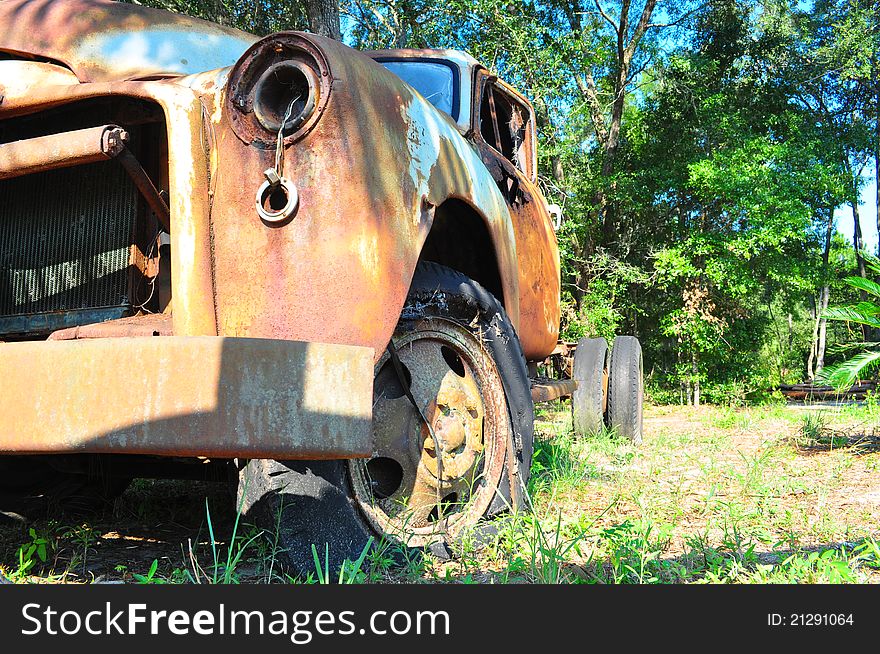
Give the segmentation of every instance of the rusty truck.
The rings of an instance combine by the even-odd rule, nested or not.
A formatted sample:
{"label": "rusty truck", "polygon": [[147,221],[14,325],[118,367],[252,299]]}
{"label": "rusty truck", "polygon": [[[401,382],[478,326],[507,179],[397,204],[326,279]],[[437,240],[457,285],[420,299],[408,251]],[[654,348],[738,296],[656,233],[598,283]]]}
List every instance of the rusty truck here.
{"label": "rusty truck", "polygon": [[[560,261],[551,209],[538,187],[535,116],[530,101],[470,56],[451,50],[358,50],[313,34],[283,31],[263,38],[178,14],[103,0],[5,0],[0,3],[0,342],[0,511],[20,518],[52,506],[82,510],[121,492],[136,476],[229,480],[237,485],[237,507],[249,519],[273,529],[290,562],[311,564],[311,544],[329,552],[334,564],[357,555],[372,537],[385,536],[417,548],[449,543],[495,514],[524,506],[534,437],[534,403],[573,394],[575,428],[584,435],[607,424],[637,442],[641,437],[641,352],[635,338],[619,336],[611,350],[602,338],[560,344]],[[576,353],[554,376],[546,361]]]}

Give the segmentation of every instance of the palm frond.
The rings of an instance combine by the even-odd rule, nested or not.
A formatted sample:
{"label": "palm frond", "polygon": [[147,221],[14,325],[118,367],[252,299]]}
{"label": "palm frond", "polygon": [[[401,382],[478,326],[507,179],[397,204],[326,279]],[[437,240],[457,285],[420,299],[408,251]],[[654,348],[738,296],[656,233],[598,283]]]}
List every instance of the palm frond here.
{"label": "palm frond", "polygon": [[848,277],[843,280],[852,287],[870,294],[876,297],[880,297],[880,284],[865,278],[855,276],[851,277]]}
{"label": "palm frond", "polygon": [[844,321],[853,322],[867,325],[873,327],[880,328],[880,319],[868,314],[864,311],[859,309],[858,305],[850,305],[852,306],[830,307],[823,312],[823,317],[829,320]]}
{"label": "palm frond", "polygon": [[844,355],[858,350],[859,352],[867,350],[878,345],[876,342],[863,342],[841,343],[828,345],[826,349],[827,354],[834,355]]}
{"label": "palm frond", "polygon": [[863,376],[863,374],[868,373],[880,366],[880,350],[872,350],[855,356],[849,360],[824,368],[817,377],[816,381],[829,384],[839,390],[852,386],[854,382]]}
{"label": "palm frond", "polygon": [[880,314],[880,305],[874,303],[869,301],[863,301],[853,305],[855,309],[863,313],[863,314],[871,316]]}
{"label": "palm frond", "polygon": [[866,264],[867,268],[880,275],[880,258],[873,254],[869,252],[862,250],[861,254]]}

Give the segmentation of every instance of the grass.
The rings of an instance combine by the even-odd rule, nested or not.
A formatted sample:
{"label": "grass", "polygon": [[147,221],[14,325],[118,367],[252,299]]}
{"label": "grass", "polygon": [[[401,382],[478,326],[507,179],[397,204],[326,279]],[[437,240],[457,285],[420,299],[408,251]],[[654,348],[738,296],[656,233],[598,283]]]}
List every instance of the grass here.
{"label": "grass", "polygon": [[326,565],[330,552],[314,549],[315,568],[302,577],[290,577],[279,565],[278,529],[263,531],[240,521],[221,487],[184,482],[136,482],[109,516],[70,525],[58,520],[0,527],[0,572],[18,583],[87,582],[120,580],[137,583],[402,583],[859,583],[880,581],[880,439],[875,436],[880,410],[873,399],[860,406],[798,408],[775,405],[737,409],[706,407],[647,407],[645,441],[637,448],[606,431],[589,440],[574,437],[567,404],[558,402],[542,407],[536,419],[537,440],[528,494],[532,509],[497,521],[495,533],[463,536],[450,561],[415,553],[382,539],[334,577]]}

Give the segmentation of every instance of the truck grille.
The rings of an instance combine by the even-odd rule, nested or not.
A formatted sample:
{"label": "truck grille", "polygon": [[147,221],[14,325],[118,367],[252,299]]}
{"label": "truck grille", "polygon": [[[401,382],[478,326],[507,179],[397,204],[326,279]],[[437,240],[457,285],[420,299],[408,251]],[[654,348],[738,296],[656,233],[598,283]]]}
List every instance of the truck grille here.
{"label": "truck grille", "polygon": [[60,328],[123,316],[129,306],[128,288],[130,251],[137,212],[137,190],[117,162],[108,161],[76,167],[54,170],[0,181],[0,334],[48,332]]}

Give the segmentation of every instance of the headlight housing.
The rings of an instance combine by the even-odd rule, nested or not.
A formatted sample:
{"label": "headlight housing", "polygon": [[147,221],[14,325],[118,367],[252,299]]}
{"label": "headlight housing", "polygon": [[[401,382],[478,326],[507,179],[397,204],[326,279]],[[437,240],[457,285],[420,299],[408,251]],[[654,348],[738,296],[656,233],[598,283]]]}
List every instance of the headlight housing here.
{"label": "headlight housing", "polygon": [[245,142],[274,145],[283,122],[283,135],[287,144],[300,138],[313,128],[325,108],[330,95],[332,78],[326,60],[320,48],[299,33],[279,33],[259,41],[248,49],[233,68],[228,82],[227,107],[235,133]]}
{"label": "headlight housing", "polygon": [[313,68],[298,61],[283,61],[272,65],[257,81],[254,88],[253,109],[257,121],[268,131],[277,134],[284,121],[283,133],[289,136],[313,114],[320,96],[319,76]]}

